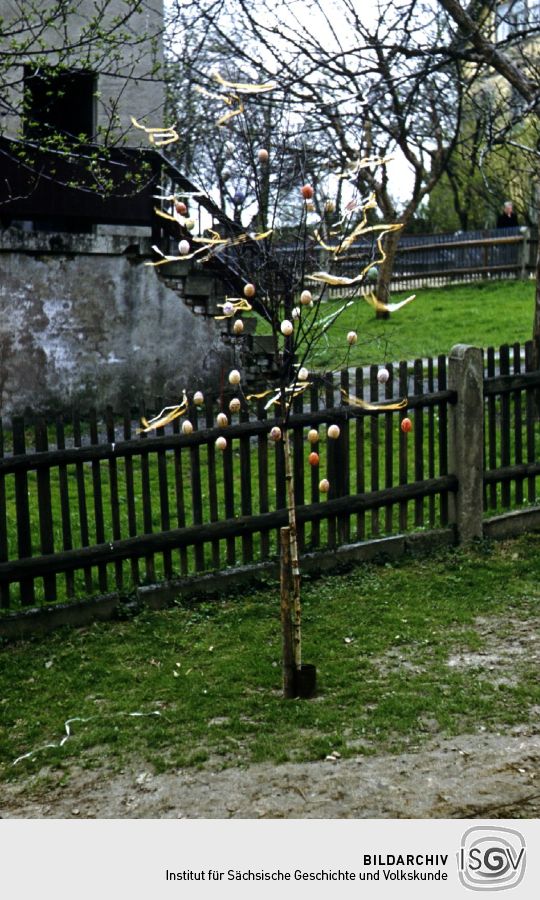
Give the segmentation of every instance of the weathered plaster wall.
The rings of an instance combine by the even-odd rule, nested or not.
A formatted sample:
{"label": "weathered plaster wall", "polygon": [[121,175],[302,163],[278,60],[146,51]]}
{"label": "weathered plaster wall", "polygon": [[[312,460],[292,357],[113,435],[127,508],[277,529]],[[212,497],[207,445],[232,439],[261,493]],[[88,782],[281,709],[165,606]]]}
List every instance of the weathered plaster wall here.
{"label": "weathered plaster wall", "polygon": [[118,408],[123,402],[160,396],[174,403],[183,387],[218,385],[222,367],[228,365],[228,354],[214,319],[193,313],[176,293],[159,278],[153,268],[144,265],[146,257],[132,249],[126,253],[126,238],[31,234],[11,242],[4,236],[0,253],[0,410],[3,415],[21,412],[28,406],[36,410],[66,407],[76,402],[112,403]]}

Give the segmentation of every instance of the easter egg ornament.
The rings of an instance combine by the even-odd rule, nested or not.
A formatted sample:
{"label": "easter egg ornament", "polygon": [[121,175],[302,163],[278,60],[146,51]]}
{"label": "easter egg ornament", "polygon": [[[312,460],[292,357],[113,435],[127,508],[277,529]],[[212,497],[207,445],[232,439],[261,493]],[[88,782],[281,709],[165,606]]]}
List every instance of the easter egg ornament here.
{"label": "easter egg ornament", "polygon": [[312,302],[312,294],[309,290],[305,290],[301,292],[300,300],[301,304],[307,306]]}
{"label": "easter egg ornament", "polygon": [[241,403],[240,399],[235,397],[236,398],[232,398],[229,404],[229,409],[231,413],[237,413],[240,411],[241,407]]}
{"label": "easter egg ornament", "polygon": [[251,283],[247,283],[244,287],[243,290],[244,296],[248,299],[249,299],[253,298],[256,292],[256,290],[255,285]]}
{"label": "easter egg ornament", "polygon": [[280,440],[282,436],[282,434],[281,430],[278,426],[274,426],[271,430],[270,432],[270,436],[272,440],[276,442]]}
{"label": "easter egg ornament", "polygon": [[192,423],[188,420],[186,418],[182,424],[182,433],[188,435],[186,434],[191,434],[193,431],[193,427]]}
{"label": "easter egg ornament", "polygon": [[178,201],[175,205],[175,209],[177,213],[183,216],[187,215],[188,209],[185,203],[181,201]]}
{"label": "easter egg ornament", "polygon": [[226,414],[222,412],[221,412],[217,415],[216,419],[218,427],[226,427],[229,423],[228,418]]}
{"label": "easter egg ornament", "polygon": [[309,442],[309,443],[314,444],[319,442],[319,434],[317,430],[315,429],[310,429],[308,432],[307,438]]}
{"label": "easter egg ornament", "polygon": [[178,248],[180,255],[185,256],[190,253],[190,245],[187,240],[183,239],[178,243]]}
{"label": "easter egg ornament", "polygon": [[320,458],[318,453],[314,451],[313,451],[309,454],[308,459],[308,461],[311,466],[318,466],[320,461]]}
{"label": "easter egg ornament", "polygon": [[280,327],[281,333],[285,336],[289,336],[293,333],[294,327],[292,322],[288,320],[282,320]]}
{"label": "easter egg ornament", "polygon": [[298,372],[298,379],[299,381],[304,382],[308,380],[309,376],[309,372],[307,368],[305,367],[301,367]]}
{"label": "easter egg ornament", "polygon": [[311,200],[314,195],[314,190],[312,186],[308,184],[306,184],[301,187],[300,191],[302,196],[306,200]]}
{"label": "easter egg ornament", "polygon": [[264,148],[260,148],[258,152],[258,161],[264,164],[268,162],[269,156],[268,150]]}
{"label": "easter egg ornament", "polygon": [[196,391],[193,397],[193,401],[196,406],[202,406],[204,402],[204,396],[202,392],[200,391]]}
{"label": "easter egg ornament", "polygon": [[389,371],[385,368],[380,368],[377,373],[377,380],[379,384],[386,384],[389,379]]}
{"label": "easter egg ornament", "polygon": [[406,417],[401,422],[400,427],[402,432],[405,433],[409,433],[412,429],[412,423],[410,419]]}
{"label": "easter egg ornament", "polygon": [[340,430],[339,425],[333,424],[328,427],[327,432],[327,436],[331,439],[335,439],[339,438],[340,434]]}
{"label": "easter egg ornament", "polygon": [[328,493],[330,488],[330,484],[328,480],[326,479],[322,479],[319,483],[319,491],[322,493]]}
{"label": "easter egg ornament", "polygon": [[347,340],[348,344],[352,346],[353,345],[357,343],[358,337],[356,332],[354,331],[349,331],[347,335]]}
{"label": "easter egg ornament", "polygon": [[233,325],[233,331],[235,335],[239,335],[243,333],[244,329],[244,324],[242,320],[240,319],[236,319]]}
{"label": "easter egg ornament", "polygon": [[228,378],[230,385],[238,385],[241,380],[241,375],[239,371],[233,368],[229,374]]}
{"label": "easter egg ornament", "polygon": [[225,450],[227,446],[227,441],[225,437],[221,436],[216,439],[215,444],[216,448],[221,451]]}

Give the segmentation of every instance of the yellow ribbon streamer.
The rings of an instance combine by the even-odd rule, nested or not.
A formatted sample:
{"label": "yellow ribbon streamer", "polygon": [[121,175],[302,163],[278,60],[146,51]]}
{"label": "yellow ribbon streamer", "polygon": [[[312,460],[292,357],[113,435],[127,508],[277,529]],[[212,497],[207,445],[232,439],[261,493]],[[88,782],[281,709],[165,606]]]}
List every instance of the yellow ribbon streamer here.
{"label": "yellow ribbon streamer", "polygon": [[351,405],[356,406],[367,411],[390,411],[404,409],[408,403],[408,399],[406,398],[388,403],[384,402],[376,403],[370,403],[349,394],[345,389],[341,388],[340,391],[346,402]]}
{"label": "yellow ribbon streamer", "polygon": [[179,140],[179,135],[173,127],[147,127],[141,124],[133,117],[130,118],[133,126],[140,130],[143,130],[148,136],[150,143],[157,147],[162,147],[175,142]]}
{"label": "yellow ribbon streamer", "polygon": [[137,429],[137,434],[148,432],[165,426],[177,418],[185,414],[188,407],[186,392],[184,389],[182,403],[175,406],[169,406],[162,409],[160,413],[149,421],[144,416],[141,419],[142,428]]}
{"label": "yellow ribbon streamer", "polygon": [[220,84],[224,88],[240,93],[247,94],[257,94],[272,91],[276,89],[277,85],[275,82],[268,82],[261,84],[254,83],[232,82],[228,81],[221,76],[219,72],[215,71],[212,75],[213,80]]}
{"label": "yellow ribbon streamer", "polygon": [[372,289],[367,292],[362,292],[362,298],[377,311],[383,312],[386,311],[390,313],[395,312],[410,302],[415,299],[416,295],[412,295],[401,301],[394,303],[385,304],[377,298]]}
{"label": "yellow ribbon streamer", "polygon": [[223,309],[227,303],[232,304],[232,310],[219,316],[213,317],[217,320],[221,320],[233,317],[238,311],[249,311],[253,308],[245,298],[226,298],[225,303],[221,304],[220,302],[217,306]]}

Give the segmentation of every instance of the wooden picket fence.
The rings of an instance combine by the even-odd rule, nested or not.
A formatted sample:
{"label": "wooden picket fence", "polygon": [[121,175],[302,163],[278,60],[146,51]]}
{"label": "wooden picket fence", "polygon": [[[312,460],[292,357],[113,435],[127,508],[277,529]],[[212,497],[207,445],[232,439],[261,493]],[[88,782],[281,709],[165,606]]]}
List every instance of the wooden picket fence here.
{"label": "wooden picket fence", "polygon": [[[52,605],[114,591],[129,593],[135,586],[264,561],[277,555],[279,528],[286,523],[283,444],[268,439],[275,420],[262,401],[242,411],[224,431],[215,425],[216,402],[208,396],[204,409],[191,406],[187,414],[194,427],[193,434],[182,435],[180,419],[151,436],[137,433],[137,422],[146,409],[115,416],[110,408],[100,420],[94,410],[84,421],[79,411],[54,421],[13,419],[10,428],[0,429],[0,608],[4,613]],[[390,376],[386,385],[379,385],[376,365],[322,378],[295,402],[291,423],[300,546],[303,552],[420,529],[440,529],[452,522],[452,500],[460,486],[448,465],[449,413],[460,398],[447,387],[447,357],[387,366]],[[540,373],[533,368],[532,344],[489,350],[485,356],[484,405],[484,510],[504,510],[538,502],[539,448],[537,413]],[[341,401],[348,394],[375,402],[408,396],[408,410],[368,412]],[[320,466],[308,465],[307,429],[321,429]],[[338,441],[324,440],[325,426],[337,422],[342,432]],[[215,448],[216,437],[225,434],[229,443],[224,453]],[[327,476],[331,486],[328,495],[319,494],[319,480]],[[399,426],[406,414],[414,424],[408,435]]]}

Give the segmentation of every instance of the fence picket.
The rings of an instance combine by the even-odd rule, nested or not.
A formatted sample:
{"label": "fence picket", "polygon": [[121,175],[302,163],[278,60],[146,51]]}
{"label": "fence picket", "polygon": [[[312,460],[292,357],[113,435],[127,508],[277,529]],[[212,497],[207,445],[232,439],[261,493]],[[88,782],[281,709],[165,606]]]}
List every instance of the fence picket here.
{"label": "fence picket", "polygon": [[[189,448],[190,466],[191,494],[194,525],[202,524],[203,520],[202,486],[201,479],[200,449],[198,444],[191,444]],[[199,572],[204,570],[205,566],[205,560],[204,545],[195,545],[195,569]],[[191,402],[188,414],[193,425],[194,431],[198,430],[198,411],[196,406]]]}
{"label": "fence picket", "polygon": [[[408,442],[407,435],[400,430],[399,437],[399,484],[404,486],[408,481]],[[399,365],[399,394],[405,397],[408,397],[408,365],[406,361],[402,361]],[[408,502],[405,500],[400,502],[399,507],[399,525],[400,531],[406,531],[408,526]],[[407,411],[402,411],[399,416],[400,422],[408,415]]]}
{"label": "fence picket", "polygon": [[[511,461],[511,447],[510,430],[511,424],[510,401],[510,394],[505,392],[500,395],[500,443],[501,451],[500,462],[502,467],[506,467],[510,465]],[[510,373],[510,359],[509,346],[506,344],[500,347],[500,361],[499,368],[501,377]],[[501,503],[503,507],[509,507],[511,502],[510,482],[504,478],[501,485]]]}
{"label": "fence picket", "polygon": [[[427,411],[428,433],[428,452],[427,456],[428,472],[428,478],[431,479],[435,477],[435,406],[430,406]],[[434,361],[431,357],[428,359],[427,382],[427,390],[428,394],[435,392],[434,369]],[[436,499],[435,495],[431,495],[428,499],[428,512],[429,524],[431,528],[435,528],[436,518]]]}
{"label": "fence picket", "polygon": [[[161,447],[156,454],[158,482],[160,513],[160,527],[162,532],[166,532],[170,530],[170,520],[169,497],[168,476],[166,451]],[[172,552],[169,548],[163,551],[163,568],[165,576],[169,580],[173,577]],[[164,436],[165,430],[163,427],[156,430],[156,437]],[[156,402],[156,409],[162,409],[164,405],[160,397]]]}
{"label": "fence picket", "polygon": [[[223,480],[224,492],[225,514],[225,519],[234,519],[235,515],[234,479],[233,470],[233,450],[231,437],[227,435],[227,447],[222,451],[223,459]],[[236,564],[236,543],[234,537],[227,537],[226,544],[226,557],[227,565],[232,566]]]}
{"label": "fence picket", "polygon": [[[174,472],[175,494],[176,518],[178,527],[182,528],[186,526],[184,487],[183,456],[181,447],[175,445],[173,453],[174,457]],[[187,547],[180,547],[180,571],[182,575],[186,575],[189,569]],[[173,434],[178,435],[180,432],[180,422],[178,418],[173,421]]]}
{"label": "fence picket", "polygon": [[[424,412],[421,406],[415,407],[414,418],[414,476],[416,481],[422,481],[424,477]],[[414,393],[415,397],[420,397],[424,392],[423,384],[424,380],[423,362],[421,358],[414,361],[413,374]],[[414,505],[414,523],[416,527],[422,527],[424,524],[424,502],[423,498],[416,498]]]}
{"label": "fence picket", "polygon": [[[30,514],[28,491],[28,477],[26,471],[15,473],[15,494],[17,517],[17,539],[18,557],[23,559],[32,556],[32,546]],[[13,455],[26,454],[26,440],[24,419],[20,417],[15,417],[12,424],[13,436]],[[20,596],[22,605],[32,605],[35,601],[34,581],[25,579],[20,581]]]}
{"label": "fence picket", "polygon": [[[522,395],[521,391],[515,391],[513,395],[514,407],[514,463],[518,465],[523,463],[523,427],[522,404]],[[513,373],[518,375],[521,371],[521,344],[515,343],[512,348],[513,358]],[[515,480],[515,502],[520,505],[523,501],[524,491],[524,478],[517,476]]]}
{"label": "fence picket", "polygon": [[[295,496],[297,506],[303,505],[305,501],[304,476],[304,428],[299,426],[294,426],[292,438],[293,442],[293,465]],[[297,523],[297,537],[299,550],[303,551],[305,544],[305,526],[303,522]],[[300,415],[303,411],[303,394],[294,399],[293,404],[293,412]]]}
{"label": "fence picket", "polygon": [[[497,406],[495,394],[490,394],[487,399],[487,436],[488,450],[487,455],[488,466],[491,471],[497,469]],[[496,372],[495,351],[494,347],[489,347],[487,351],[487,374],[488,378],[494,377]],[[497,507],[497,485],[494,481],[489,487],[488,498],[489,508],[493,509]]]}
{"label": "fence picket", "polygon": [[[42,555],[54,554],[54,536],[52,507],[50,469],[46,467],[37,471],[37,494],[39,518],[40,547]],[[49,448],[47,425],[43,418],[38,418],[35,424],[35,446],[36,452],[47,452]],[[56,598],[56,574],[44,575],[43,581],[45,602],[54,602]]]}
{"label": "fence picket", "polygon": [[[83,463],[77,461],[75,465],[75,470],[77,489],[77,500],[80,528],[80,543],[82,548],[90,546],[89,533],[87,504],[86,499],[86,489]],[[73,438],[75,447],[82,447],[82,439],[80,414],[78,410],[73,410]],[[85,566],[83,570],[84,574],[85,588],[87,593],[91,593],[93,584],[91,567]]]}
{"label": "fence picket", "polygon": [[[241,512],[243,516],[250,516],[252,512],[251,456],[250,451],[250,439],[249,435],[243,435],[239,442],[240,448],[239,452],[240,472],[241,508]],[[253,561],[253,537],[250,532],[242,537],[242,558],[245,565]],[[240,415],[240,421],[245,422],[249,422],[249,411],[242,407]]]}
{"label": "fence picket", "polygon": [[[349,417],[347,415],[340,423],[341,432],[337,445],[336,451],[338,470],[339,496],[348,496],[350,493],[350,430]],[[348,543],[350,540],[350,515],[347,514],[338,516],[337,523],[339,544]],[[341,373],[341,387],[342,395],[348,396],[350,390],[349,379],[349,369],[344,369]]]}
{"label": "fence picket", "polygon": [[[113,540],[120,540],[122,536],[121,532],[120,515],[120,501],[118,485],[118,474],[116,458],[112,455],[108,462],[109,487],[110,501],[110,514]],[[106,435],[107,440],[110,445],[113,455],[116,442],[114,416],[112,407],[108,406],[105,413]],[[115,585],[118,590],[122,590],[124,584],[123,573],[123,566],[121,561],[116,561],[114,565],[115,569]]]}
{"label": "fence picket", "polygon": [[[207,457],[207,472],[208,486],[209,508],[209,520],[216,523],[219,519],[216,461],[216,451],[214,442],[208,442],[206,447]],[[213,428],[213,405],[211,395],[206,395],[205,402],[206,428]],[[211,546],[211,553],[212,567],[219,570],[220,564],[220,550],[219,541],[213,540]]]}
{"label": "fence picket", "polygon": [[[105,542],[105,533],[101,471],[101,464],[99,460],[92,460],[91,465],[94,508],[95,538],[97,544],[101,544]],[[90,438],[91,444],[97,446],[100,442],[99,436],[96,410],[92,409],[89,416],[90,432]],[[108,590],[107,566],[101,563],[98,567],[98,579],[100,591],[105,592]]]}
{"label": "fence picket", "polygon": [[[536,402],[535,399],[538,395],[538,390],[533,388],[527,388],[525,392],[526,417],[527,427],[526,432],[527,460],[528,464],[534,463],[537,459],[536,446],[536,431],[538,427]],[[535,367],[534,350],[533,341],[529,341],[525,346],[525,368],[527,372],[533,372]],[[527,480],[527,499],[529,503],[533,503],[536,498],[536,480],[534,475],[530,475]]]}
{"label": "fence picket", "polygon": [[[394,483],[394,437],[395,427],[397,420],[392,411],[384,414],[384,482],[386,488],[391,488]],[[385,386],[384,393],[385,399],[389,400],[393,398],[394,390],[394,373],[392,364],[387,364],[385,367],[388,372],[389,376]],[[392,504],[387,504],[385,511],[385,531],[387,534],[392,533],[393,528],[394,508]]]}
{"label": "fence picket", "polygon": [[[337,452],[337,443],[333,440],[326,440],[327,477],[330,487],[327,495],[328,499],[333,499],[339,496],[338,465]],[[333,373],[329,371],[325,378],[325,393],[324,398],[325,410],[332,409],[335,403]],[[327,538],[329,547],[335,547],[337,544],[337,524],[335,516],[330,516],[327,520],[328,537]],[[328,423],[326,423],[326,430],[328,427]]]}
{"label": "fence picket", "polygon": [[[362,496],[365,492],[365,416],[358,416],[355,421],[355,453],[356,475],[356,493]],[[355,374],[355,390],[357,399],[364,400],[364,376],[362,368],[357,368]],[[356,521],[357,540],[364,540],[366,535],[365,515],[365,511],[363,510],[357,514]]]}
{"label": "fence picket", "polygon": [[[6,484],[5,475],[2,470],[0,473],[0,564],[7,561],[9,553],[8,538]],[[9,582],[0,581],[0,608],[9,609],[10,605],[10,587]],[[4,433],[2,420],[0,417],[0,460],[4,459]]]}
{"label": "fence picket", "polygon": [[[261,432],[257,438],[258,473],[259,495],[259,512],[264,513],[269,511],[269,480],[268,465],[269,461],[268,452],[268,437],[266,432]],[[268,559],[270,552],[270,536],[268,531],[262,531],[260,537],[260,551],[262,560]],[[267,414],[265,407],[265,402],[262,398],[257,401],[257,419],[262,422],[266,420]]]}
{"label": "fence picket", "polygon": [[[125,495],[127,512],[128,535],[133,538],[137,533],[136,496],[135,497],[134,475],[133,458],[131,454],[127,454],[124,458]],[[131,409],[128,407],[124,409],[123,422],[123,436],[125,441],[131,440],[132,436],[132,430]],[[140,584],[139,561],[137,557],[132,557],[130,560],[131,577],[134,585]]]}
{"label": "fence picket", "polygon": [[[141,497],[143,524],[143,530],[145,534],[153,534],[152,495],[151,490],[149,460],[149,451],[147,434],[142,430],[139,436],[141,444],[140,460],[141,482]],[[156,579],[154,557],[152,554],[147,554],[144,561],[145,567],[145,578],[148,583],[154,583]],[[146,418],[146,412],[145,405],[141,404],[139,419]]]}
{"label": "fence picket", "polygon": [[[320,497],[319,492],[319,482],[321,478],[320,469],[319,465],[310,465],[310,493],[311,503],[315,503],[319,501]],[[310,543],[311,549],[319,548],[321,541],[320,521],[317,519],[311,522],[310,539]],[[310,410],[313,414],[319,410],[319,387],[317,381],[310,386],[310,395],[309,400]],[[320,441],[309,445],[309,452],[320,452]]]}
{"label": "fence picket", "polygon": [[[438,404],[439,424],[439,477],[444,477],[448,475],[448,402],[442,402]],[[447,390],[447,358],[443,355],[439,355],[437,362],[438,392],[443,392]],[[449,521],[449,500],[447,490],[442,490],[440,494],[440,523],[442,527],[447,526]]]}

